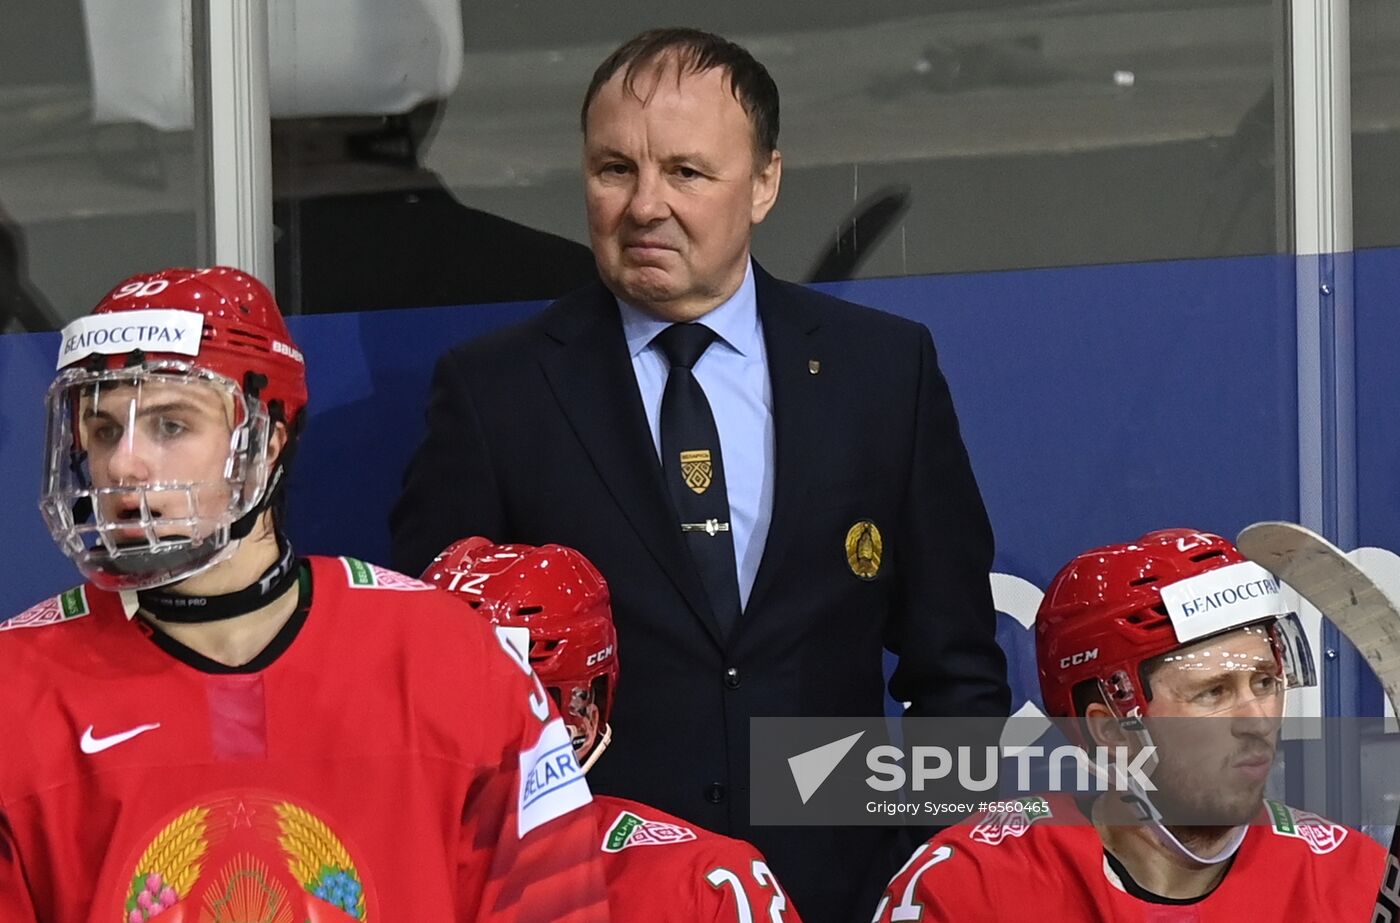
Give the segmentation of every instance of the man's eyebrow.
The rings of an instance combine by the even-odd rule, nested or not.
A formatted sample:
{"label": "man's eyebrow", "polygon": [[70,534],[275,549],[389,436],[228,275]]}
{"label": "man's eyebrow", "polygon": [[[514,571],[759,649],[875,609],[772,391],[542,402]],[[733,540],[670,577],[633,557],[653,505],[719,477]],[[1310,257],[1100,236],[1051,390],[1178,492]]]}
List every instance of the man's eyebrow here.
{"label": "man's eyebrow", "polygon": [[1218,668],[1209,673],[1187,674],[1181,678],[1179,688],[1184,690],[1189,689],[1202,689],[1219,683],[1239,674],[1272,674],[1274,669],[1272,664],[1261,662],[1243,664],[1235,668]]}
{"label": "man's eyebrow", "polygon": [[707,172],[714,172],[715,168],[712,162],[705,154],[698,152],[682,152],[665,157],[664,162],[669,165],[691,164]]}
{"label": "man's eyebrow", "polygon": [[174,411],[199,411],[203,409],[198,403],[185,399],[175,399],[142,407],[138,412],[138,416],[143,416]]}
{"label": "man's eyebrow", "polygon": [[[176,399],[155,404],[143,406],[137,411],[137,417],[144,417],[158,414],[182,411],[187,412],[201,412],[205,409],[196,403],[185,399]],[[83,413],[85,418],[103,418],[114,421],[118,420],[118,416],[107,410],[94,408],[90,408]]]}
{"label": "man's eyebrow", "polygon": [[631,158],[620,150],[610,146],[602,146],[604,147],[595,148],[588,151],[588,156],[589,160],[610,159],[624,160],[631,163]]}

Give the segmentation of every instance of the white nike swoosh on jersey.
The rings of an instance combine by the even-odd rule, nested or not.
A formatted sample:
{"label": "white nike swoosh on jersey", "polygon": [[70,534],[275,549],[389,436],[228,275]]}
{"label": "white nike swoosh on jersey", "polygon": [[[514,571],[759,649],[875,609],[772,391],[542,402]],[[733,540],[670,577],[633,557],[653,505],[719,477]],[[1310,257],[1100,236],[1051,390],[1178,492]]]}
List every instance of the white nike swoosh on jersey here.
{"label": "white nike swoosh on jersey", "polygon": [[80,748],[84,754],[95,754],[116,746],[150,730],[158,729],[161,725],[157,723],[140,725],[119,733],[102,737],[93,737],[94,726],[90,725],[84,732],[80,740]]}

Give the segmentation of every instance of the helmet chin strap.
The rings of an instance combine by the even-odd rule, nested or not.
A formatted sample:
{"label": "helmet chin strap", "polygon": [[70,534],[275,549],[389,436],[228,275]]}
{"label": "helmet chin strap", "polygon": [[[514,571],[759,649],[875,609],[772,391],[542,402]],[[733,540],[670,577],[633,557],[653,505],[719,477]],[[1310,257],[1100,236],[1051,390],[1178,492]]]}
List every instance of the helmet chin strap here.
{"label": "helmet chin strap", "polygon": [[[1114,772],[1127,792],[1121,798],[1138,813],[1139,818],[1154,836],[1167,850],[1183,860],[1206,866],[1218,865],[1231,859],[1241,846],[1248,831],[1248,824],[1233,827],[1223,846],[1210,857],[1203,856],[1186,846],[1168,827],[1148,792],[1141,785],[1134,774],[1124,774],[1115,768]],[[1137,736],[1143,747],[1152,746],[1152,738],[1145,726],[1138,730],[1127,732]],[[1150,773],[1157,764],[1155,752],[1145,769]]]}
{"label": "helmet chin strap", "polygon": [[[277,560],[254,582],[241,590],[215,596],[197,596],[170,592],[162,588],[140,591],[136,595],[140,608],[161,621],[186,624],[210,623],[238,617],[260,609],[277,599],[296,582],[298,575],[297,559],[289,542],[281,530],[273,526],[279,552]],[[284,467],[279,458],[260,501],[230,527],[230,543],[235,547],[249,535],[263,512],[269,508],[283,475]],[[124,596],[124,605],[128,610],[128,619],[133,613],[129,600]]]}
{"label": "helmet chin strap", "polygon": [[611,742],[612,734],[610,724],[605,724],[601,736],[597,741],[587,757],[581,767],[582,772],[587,773],[603,753]]}
{"label": "helmet chin strap", "polygon": [[186,595],[159,589],[139,591],[136,595],[140,608],[161,621],[188,624],[208,623],[234,618],[260,609],[277,599],[295,584],[298,574],[297,559],[289,542],[279,530],[276,534],[279,551],[278,559],[254,582],[241,590],[215,596]]}
{"label": "helmet chin strap", "polygon": [[[262,513],[270,506],[283,474],[283,466],[279,460],[274,466],[267,486],[263,492],[261,499],[250,510],[231,525],[229,534],[232,541],[238,541],[248,536],[252,531]],[[279,531],[278,537],[280,546],[282,539]]]}

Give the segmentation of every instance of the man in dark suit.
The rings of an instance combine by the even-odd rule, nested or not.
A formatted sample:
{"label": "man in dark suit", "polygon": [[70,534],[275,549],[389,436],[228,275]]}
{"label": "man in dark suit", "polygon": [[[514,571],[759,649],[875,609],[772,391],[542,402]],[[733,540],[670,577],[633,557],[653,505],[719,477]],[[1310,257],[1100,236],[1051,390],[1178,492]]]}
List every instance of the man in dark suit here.
{"label": "man in dark suit", "polygon": [[690,29],[638,35],[601,64],[583,102],[584,164],[590,237],[602,281],[570,294],[525,324],[454,348],[437,365],[425,442],[411,464],[392,521],[396,566],[414,574],[456,537],[480,533],[501,541],[571,544],[595,561],[610,583],[630,691],[616,705],[617,742],[589,777],[598,790],[634,798],[761,846],[808,921],[867,920],[895,859],[892,830],[754,827],[749,824],[749,718],[756,716],[880,715],[883,708],[882,647],[900,655],[889,691],[919,715],[1003,716],[1010,701],[988,585],[993,538],[926,328],[776,280],[750,260],[749,237],[776,200],[781,175],[777,91],[765,69],[736,44]]}

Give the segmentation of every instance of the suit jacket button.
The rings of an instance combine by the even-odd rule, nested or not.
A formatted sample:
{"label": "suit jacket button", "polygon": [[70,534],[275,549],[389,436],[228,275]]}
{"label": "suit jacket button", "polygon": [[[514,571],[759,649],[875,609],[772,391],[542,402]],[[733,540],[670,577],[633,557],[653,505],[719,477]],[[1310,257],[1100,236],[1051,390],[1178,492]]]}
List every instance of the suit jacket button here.
{"label": "suit jacket button", "polygon": [[727,687],[731,689],[737,689],[741,684],[741,679],[739,671],[733,667],[729,667],[725,672],[724,677],[724,681]]}
{"label": "suit jacket button", "polygon": [[723,802],[725,798],[725,786],[721,783],[715,782],[706,787],[705,793],[705,797],[707,801],[713,804],[718,804]]}

